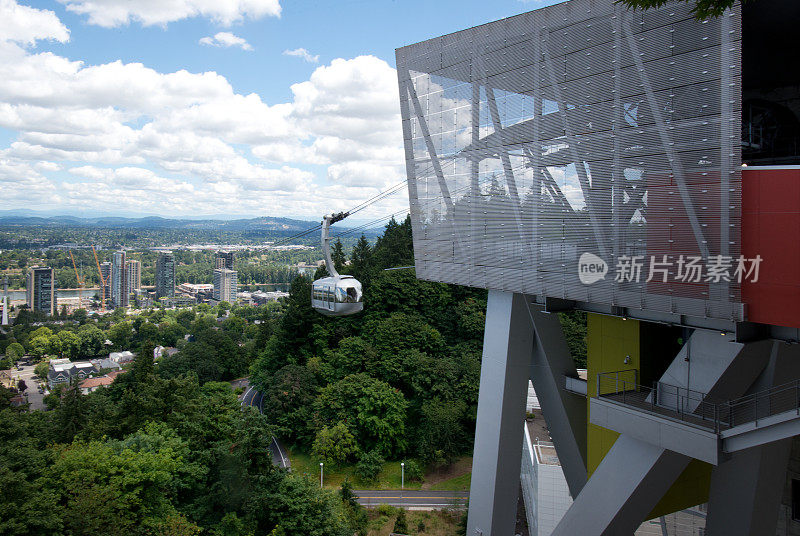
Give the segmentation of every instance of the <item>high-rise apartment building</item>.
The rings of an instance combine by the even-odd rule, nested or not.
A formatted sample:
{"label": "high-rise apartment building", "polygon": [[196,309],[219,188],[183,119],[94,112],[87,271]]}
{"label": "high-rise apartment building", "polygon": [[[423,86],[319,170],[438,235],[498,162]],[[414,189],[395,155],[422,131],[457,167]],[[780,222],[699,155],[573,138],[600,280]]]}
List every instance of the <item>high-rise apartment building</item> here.
{"label": "high-rise apartment building", "polygon": [[126,266],[127,288],[127,294],[130,295],[141,289],[141,263],[137,260],[128,260]]}
{"label": "high-rise apartment building", "polygon": [[234,252],[227,250],[221,250],[216,253],[215,259],[215,269],[220,269],[224,268],[230,270],[234,270]]}
{"label": "high-rise apartment building", "polygon": [[101,283],[101,300],[104,300],[103,307],[108,307],[111,303],[111,284],[112,262],[104,262],[100,264],[100,272],[103,280]]}
{"label": "high-rise apartment building", "polygon": [[28,270],[26,287],[27,295],[27,304],[30,310],[41,311],[53,316],[57,309],[55,290],[55,281],[54,270],[49,267],[33,267]]}
{"label": "high-rise apartment building", "polygon": [[214,269],[214,282],[213,299],[220,301],[226,301],[232,304],[236,300],[238,289],[238,272],[224,268]]}
{"label": "high-rise apartment building", "polygon": [[172,298],[175,296],[175,262],[173,252],[160,252],[157,260],[155,277],[156,281],[156,298],[163,298],[161,297]]}
{"label": "high-rise apartment building", "polygon": [[129,302],[128,286],[127,281],[126,255],[124,251],[118,251],[113,254],[112,259],[111,290],[112,304],[114,308],[121,307],[127,307]]}

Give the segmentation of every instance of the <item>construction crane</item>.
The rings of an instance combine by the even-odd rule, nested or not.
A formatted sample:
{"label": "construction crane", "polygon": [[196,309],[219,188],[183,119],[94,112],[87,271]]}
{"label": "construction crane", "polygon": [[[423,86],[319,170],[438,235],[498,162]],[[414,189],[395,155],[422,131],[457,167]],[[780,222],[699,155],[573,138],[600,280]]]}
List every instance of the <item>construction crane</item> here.
{"label": "construction crane", "polygon": [[100,312],[105,311],[106,300],[105,291],[106,287],[111,282],[107,280],[111,278],[111,273],[107,279],[104,279],[102,272],[97,254],[94,246],[92,244],[92,249],[96,263],[97,268],[100,282],[101,294],[101,303]]}
{"label": "construction crane", "polygon": [[82,292],[85,287],[85,280],[81,279],[81,278],[77,269],[75,261],[71,250],[69,250],[69,254],[72,262],[76,277],[76,280],[79,288],[78,289],[79,299],[78,308],[82,308],[83,306],[82,296]]}

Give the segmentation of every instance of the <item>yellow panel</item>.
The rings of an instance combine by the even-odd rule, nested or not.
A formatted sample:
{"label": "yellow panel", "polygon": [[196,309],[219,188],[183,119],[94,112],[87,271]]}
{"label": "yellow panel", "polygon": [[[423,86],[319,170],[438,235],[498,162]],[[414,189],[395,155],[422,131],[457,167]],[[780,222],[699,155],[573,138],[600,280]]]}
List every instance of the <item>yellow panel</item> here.
{"label": "yellow panel", "polygon": [[[590,313],[587,316],[587,388],[589,397],[597,395],[597,375],[603,372],[613,372],[632,369],[641,371],[640,338],[640,322],[633,320]],[[710,482],[711,468],[709,464],[694,460],[687,467],[651,513],[649,518],[655,517],[693,506],[707,501]],[[620,435],[616,432],[589,423],[587,433],[587,469],[589,478]],[[632,373],[623,377],[629,381],[633,380]],[[629,355],[629,364],[624,362]]]}
{"label": "yellow panel", "polygon": [[[613,372],[629,369],[639,369],[639,322],[634,320],[624,320],[620,318],[590,313],[587,316],[587,385],[589,396],[596,396],[597,388],[597,375],[603,372]],[[587,469],[590,476],[613,445],[619,435],[619,433],[589,424],[587,432]],[[630,356],[630,363],[624,363],[626,356]]]}
{"label": "yellow panel", "polygon": [[692,460],[686,468],[649,515],[649,519],[691,507],[708,501],[708,495],[710,484],[712,465],[698,460]]}

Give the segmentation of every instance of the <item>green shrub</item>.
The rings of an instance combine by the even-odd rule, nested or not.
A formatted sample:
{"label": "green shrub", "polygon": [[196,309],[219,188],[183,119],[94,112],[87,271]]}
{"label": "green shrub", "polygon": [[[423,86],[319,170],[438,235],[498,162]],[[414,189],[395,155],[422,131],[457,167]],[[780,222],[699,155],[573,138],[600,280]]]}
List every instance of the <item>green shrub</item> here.
{"label": "green shrub", "polygon": [[408,534],[408,529],[406,515],[405,510],[400,509],[393,529],[393,532],[397,534]]}
{"label": "green shrub", "polygon": [[377,509],[378,513],[384,515],[390,517],[397,515],[399,510],[398,508],[387,504],[380,504]]}
{"label": "green shrub", "polygon": [[355,468],[355,473],[362,481],[370,483],[375,481],[383,467],[385,461],[378,451],[374,450],[362,454]]}
{"label": "green shrub", "polygon": [[423,473],[422,469],[418,463],[413,460],[405,462],[405,478],[410,481],[421,481],[423,477]]}

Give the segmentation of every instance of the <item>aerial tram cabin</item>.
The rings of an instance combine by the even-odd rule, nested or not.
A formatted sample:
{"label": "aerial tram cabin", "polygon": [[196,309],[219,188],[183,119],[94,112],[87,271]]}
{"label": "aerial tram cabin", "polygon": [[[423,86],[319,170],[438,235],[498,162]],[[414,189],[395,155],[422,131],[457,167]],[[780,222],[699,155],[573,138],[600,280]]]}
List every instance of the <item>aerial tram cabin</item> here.
{"label": "aerial tram cabin", "polygon": [[349,214],[341,213],[335,215],[325,216],[322,223],[322,245],[327,271],[331,276],[315,280],[312,285],[312,293],[311,297],[312,307],[319,312],[327,316],[343,316],[357,313],[363,310],[363,296],[361,283],[351,275],[339,275],[331,258],[329,229],[332,224],[342,220]]}

